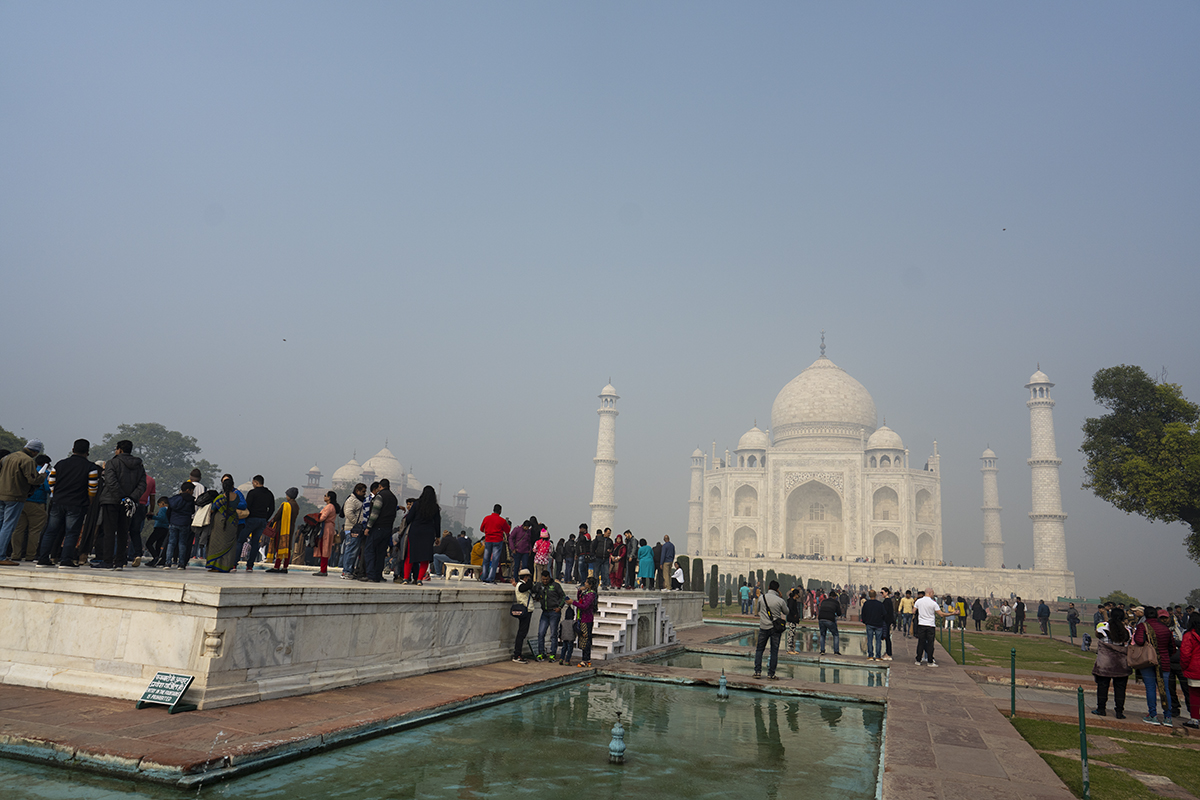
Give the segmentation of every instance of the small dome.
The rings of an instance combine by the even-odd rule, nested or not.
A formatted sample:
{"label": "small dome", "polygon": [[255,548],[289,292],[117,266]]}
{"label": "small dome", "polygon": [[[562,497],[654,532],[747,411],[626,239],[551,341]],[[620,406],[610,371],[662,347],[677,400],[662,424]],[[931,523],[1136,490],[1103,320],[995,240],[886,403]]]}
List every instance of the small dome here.
{"label": "small dome", "polygon": [[331,480],[335,483],[355,483],[359,482],[362,471],[362,466],[356,459],[352,458],[351,461],[336,470],[333,474]]}
{"label": "small dome", "polygon": [[1039,369],[1031,376],[1028,384],[1026,384],[1026,389],[1036,384],[1047,384],[1053,387],[1053,385],[1047,375]]}
{"label": "small dome", "polygon": [[[765,450],[769,445],[769,440],[767,434],[755,426],[740,438],[736,451],[751,450]],[[695,453],[701,453],[698,449]]]}
{"label": "small dome", "polygon": [[461,497],[466,497],[468,496],[467,492],[464,488],[459,490],[456,494],[456,496]]}
{"label": "small dome", "polygon": [[693,452],[691,457],[694,458],[700,457],[700,458],[704,457],[704,453],[697,447]]}
{"label": "small dome", "polygon": [[600,394],[601,397],[606,397],[610,396],[614,398],[618,396],[615,389],[611,383],[608,383],[602,390]]}
{"label": "small dome", "polygon": [[245,482],[236,488],[244,495],[246,494],[254,488],[252,482]]}
{"label": "small dome", "polygon": [[895,431],[884,425],[877,429],[869,438],[867,444],[867,450],[884,449],[904,450],[904,446],[901,438]]}
{"label": "small dome", "polygon": [[321,473],[318,466],[314,465],[308,472],[307,474],[312,475],[320,475]]}
{"label": "small dome", "polygon": [[997,458],[996,453],[989,447],[982,452],[981,458],[986,459],[993,459]]}

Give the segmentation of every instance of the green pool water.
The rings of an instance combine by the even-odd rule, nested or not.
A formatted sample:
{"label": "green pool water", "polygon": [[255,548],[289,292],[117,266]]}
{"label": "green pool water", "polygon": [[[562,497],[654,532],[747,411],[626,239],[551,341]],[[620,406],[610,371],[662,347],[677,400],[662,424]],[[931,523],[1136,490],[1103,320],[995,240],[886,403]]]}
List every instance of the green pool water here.
{"label": "green pool water", "polygon": [[[779,678],[858,686],[886,686],[886,670],[854,666],[834,666],[785,661],[782,657],[777,665],[776,673]],[[754,673],[754,655],[746,656],[715,654],[686,650],[652,659],[646,662],[667,666],[689,669],[699,669],[717,672],[723,670],[729,675],[749,676]],[[769,663],[769,649],[763,655],[762,672],[766,674]]]}
{"label": "green pool water", "polygon": [[[181,790],[0,759],[0,782],[6,800],[44,799],[129,800],[136,798],[253,798],[257,800],[432,798],[700,798],[748,800],[803,797],[874,798],[877,792],[884,714],[881,706],[734,691],[728,701],[718,701],[712,688],[609,679],[575,684],[472,711],[197,790]],[[609,733],[619,710],[626,728],[626,764],[608,764]]]}
{"label": "green pool water", "polygon": [[[839,652],[843,654],[867,656],[865,632],[856,629],[846,630],[839,629]],[[815,627],[802,627],[797,630],[796,643],[798,652],[820,652],[819,641],[819,629]],[[753,632],[730,639],[723,643],[739,646],[755,647],[757,643],[757,629]],[[834,651],[831,636],[826,636],[826,653],[831,655]],[[786,633],[780,642],[781,650],[785,649]]]}

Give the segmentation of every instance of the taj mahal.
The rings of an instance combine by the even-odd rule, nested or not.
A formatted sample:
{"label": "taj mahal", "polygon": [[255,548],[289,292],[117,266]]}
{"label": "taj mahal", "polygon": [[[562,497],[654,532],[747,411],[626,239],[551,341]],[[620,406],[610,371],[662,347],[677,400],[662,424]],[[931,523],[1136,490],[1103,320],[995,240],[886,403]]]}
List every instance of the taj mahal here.
{"label": "taj mahal", "polygon": [[[939,592],[976,596],[1075,597],[1075,577],[1067,567],[1065,533],[1052,414],[1051,381],[1039,367],[1027,383],[1031,438],[1031,518],[1035,557],[1034,569],[1005,569],[997,478],[999,458],[989,446],[982,454],[982,568],[947,565],[943,556],[941,463],[936,440],[930,443],[927,457],[914,459],[899,433],[878,421],[875,400],[861,383],[827,357],[823,332],[819,358],[782,388],[773,402],[769,431],[755,425],[740,438],[734,451],[692,452],[685,551],[732,575],[767,569],[838,584],[913,587],[935,586]],[[617,505],[615,495],[617,394],[611,383],[602,390],[592,509],[593,527],[611,525]]]}

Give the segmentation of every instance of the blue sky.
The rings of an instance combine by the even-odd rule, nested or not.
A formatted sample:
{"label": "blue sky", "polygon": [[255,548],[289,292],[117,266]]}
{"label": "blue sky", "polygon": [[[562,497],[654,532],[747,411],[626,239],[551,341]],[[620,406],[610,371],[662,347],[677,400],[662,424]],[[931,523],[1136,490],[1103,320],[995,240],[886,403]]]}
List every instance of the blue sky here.
{"label": "blue sky", "polygon": [[0,349],[10,370],[0,425],[45,439],[56,457],[79,435],[95,439],[123,422],[156,421],[197,436],[206,456],[242,477],[261,471],[274,489],[297,483],[315,461],[326,472],[389,445],[424,480],[470,491],[474,517],[500,502],[521,518],[535,512],[558,535],[588,518],[599,390],[610,377],[618,389],[618,524],[653,537],[685,531],[689,452],[730,447],[756,419],[765,428],[776,392],[815,358],[822,328],[833,360],[861,381],[919,462],[937,439],[942,455],[945,555],[957,563],[982,563],[979,454],[988,443],[998,452],[1007,563],[1031,563],[1026,381],[1039,363],[1054,381],[1070,563],[1085,594],[1121,588],[1160,602],[1181,599],[1200,579],[1181,546],[1184,529],[1130,518],[1081,491],[1080,423],[1095,412],[1089,381],[1098,368],[1129,362],[1166,375],[1200,401],[1197,343],[1200,11],[1192,2],[1129,7],[1080,4],[418,4],[380,3],[0,4],[0,254],[8,311],[0,317]]}

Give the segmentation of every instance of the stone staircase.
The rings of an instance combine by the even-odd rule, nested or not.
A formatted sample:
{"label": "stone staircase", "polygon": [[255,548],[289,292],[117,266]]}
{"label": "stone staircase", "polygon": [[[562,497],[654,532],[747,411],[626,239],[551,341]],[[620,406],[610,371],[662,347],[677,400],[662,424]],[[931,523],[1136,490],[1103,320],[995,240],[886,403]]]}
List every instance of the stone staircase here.
{"label": "stone staircase", "polygon": [[[675,629],[659,598],[611,595],[601,597],[598,602],[598,612],[593,625],[593,658],[611,658],[631,654],[678,641]],[[639,638],[639,624],[643,629]]]}

